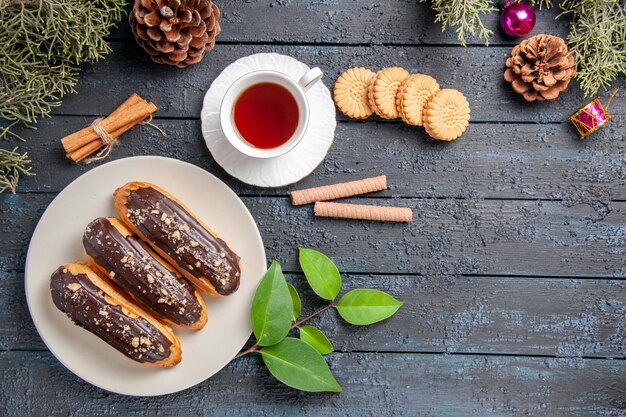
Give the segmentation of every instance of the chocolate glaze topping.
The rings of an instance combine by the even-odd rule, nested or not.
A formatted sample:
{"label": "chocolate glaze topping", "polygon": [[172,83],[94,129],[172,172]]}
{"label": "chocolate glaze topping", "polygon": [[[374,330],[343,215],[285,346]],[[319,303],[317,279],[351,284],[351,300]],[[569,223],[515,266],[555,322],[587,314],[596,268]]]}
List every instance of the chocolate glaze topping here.
{"label": "chocolate glaze topping", "polygon": [[98,218],[89,224],[83,236],[83,243],[86,253],[100,266],[105,269],[111,278],[121,287],[134,297],[139,304],[157,317],[167,319],[176,324],[190,325],[198,321],[202,314],[202,307],[197,299],[193,288],[186,279],[178,277],[161,264],[131,235],[124,237],[116,227],[106,218]]}
{"label": "chocolate glaze topping", "polygon": [[50,284],[52,297],[55,305],[62,311],[76,324],[93,333],[118,350],[133,360],[152,363],[161,361],[169,357],[171,344],[170,340],[153,325],[143,318],[124,312],[121,306],[107,300],[102,290],[92,283],[86,274],[73,275],[65,267],[61,267],[53,273]]}
{"label": "chocolate glaze topping", "polygon": [[239,286],[240,277],[239,256],[234,253],[223,240],[213,235],[207,230],[189,213],[177,203],[152,187],[131,190],[126,200],[127,217],[147,239],[167,254],[182,268],[198,279],[207,279],[219,294],[226,295],[233,293]]}

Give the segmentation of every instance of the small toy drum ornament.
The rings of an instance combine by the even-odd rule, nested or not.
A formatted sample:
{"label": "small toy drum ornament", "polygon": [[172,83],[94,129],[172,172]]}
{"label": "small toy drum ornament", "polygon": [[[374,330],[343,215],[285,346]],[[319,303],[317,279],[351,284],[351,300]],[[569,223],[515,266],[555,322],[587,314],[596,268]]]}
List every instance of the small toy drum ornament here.
{"label": "small toy drum ornament", "polygon": [[613,118],[613,115],[607,113],[608,107],[617,92],[616,88],[608,100],[606,110],[600,101],[599,96],[581,108],[569,118],[583,138],[591,134],[606,124],[609,120]]}

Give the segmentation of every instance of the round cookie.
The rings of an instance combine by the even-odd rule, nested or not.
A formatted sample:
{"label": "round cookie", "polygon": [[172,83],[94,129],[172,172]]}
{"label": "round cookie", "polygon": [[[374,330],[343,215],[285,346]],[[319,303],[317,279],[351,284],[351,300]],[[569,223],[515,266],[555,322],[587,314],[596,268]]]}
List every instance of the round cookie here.
{"label": "round cookie", "polygon": [[417,126],[423,126],[422,117],[425,104],[429,97],[439,91],[440,87],[436,80],[432,77],[422,74],[412,74],[400,85],[396,99],[396,104],[399,115],[406,124]]}
{"label": "round cookie", "polygon": [[459,137],[465,130],[468,125],[470,117],[470,111],[469,104],[465,96],[457,90],[451,89],[442,89],[429,98],[426,103],[422,117],[424,126],[428,134],[436,140],[451,141]]}
{"label": "round cookie", "polygon": [[410,75],[405,69],[397,67],[386,68],[378,72],[372,80],[370,85],[368,97],[370,106],[376,114],[385,119],[393,119],[399,117],[396,105],[396,97],[400,84]]}
{"label": "round cookie", "polygon": [[372,79],[375,75],[375,73],[365,68],[350,68],[340,75],[335,84],[334,89],[334,101],[339,110],[348,117],[359,119],[364,119],[370,116],[373,112],[368,100],[368,93],[370,84]]}

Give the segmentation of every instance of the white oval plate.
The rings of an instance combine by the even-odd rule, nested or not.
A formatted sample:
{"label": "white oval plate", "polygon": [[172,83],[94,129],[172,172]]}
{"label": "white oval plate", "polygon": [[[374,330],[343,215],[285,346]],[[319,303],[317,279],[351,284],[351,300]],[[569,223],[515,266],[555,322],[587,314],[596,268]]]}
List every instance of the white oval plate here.
{"label": "white oval plate", "polygon": [[[84,380],[103,389],[121,394],[143,396],[161,395],[183,390],[206,380],[229,363],[240,350],[252,333],[249,316],[251,300],[256,287],[266,269],[265,251],[256,223],[245,206],[235,193],[213,175],[191,164],[163,157],[144,156],[116,160],[89,171],[68,185],[50,204],[41,218],[33,234],[26,259],[25,282],[27,301],[34,324],[48,348],[69,370]],[[84,259],[82,237],[86,224],[100,216],[115,215],[112,194],[117,187],[134,180],[154,183],[173,194],[222,237],[241,258],[242,266],[241,284],[237,292],[230,296],[219,299],[205,297],[209,320],[204,329],[197,332],[173,328],[182,343],[183,359],[180,364],[169,369],[150,367],[132,361],[89,332],[75,325],[53,305],[49,288],[49,280],[52,273],[58,266],[71,261]]]}
{"label": "white oval plate", "polygon": [[297,146],[285,155],[264,159],[250,157],[240,152],[228,142],[221,128],[220,109],[222,99],[232,83],[244,75],[256,70],[272,70],[284,73],[296,81],[310,69],[307,65],[291,57],[275,53],[259,53],[239,59],[224,69],[211,85],[204,98],[201,114],[202,131],[206,144],[214,159],[229,174],[247,184],[262,187],[279,187],[295,183],[312,173],[323,160],[333,142],[336,125],[336,115],[334,103],[327,87],[323,84],[323,80],[315,84],[307,93],[311,111],[307,132]]}

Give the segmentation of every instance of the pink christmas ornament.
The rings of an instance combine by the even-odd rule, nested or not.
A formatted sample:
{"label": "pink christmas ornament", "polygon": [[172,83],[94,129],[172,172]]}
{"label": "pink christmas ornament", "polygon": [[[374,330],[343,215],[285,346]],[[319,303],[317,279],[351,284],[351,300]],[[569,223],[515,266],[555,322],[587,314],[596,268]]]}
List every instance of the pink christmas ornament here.
{"label": "pink christmas ornament", "polygon": [[608,113],[607,110],[618,91],[619,87],[613,90],[605,108],[598,97],[594,99],[581,108],[569,118],[581,135],[583,139],[603,126],[614,117]]}
{"label": "pink christmas ornament", "polygon": [[503,7],[500,19],[501,27],[506,34],[512,37],[522,37],[531,32],[535,25],[536,21],[536,16],[533,7],[526,3],[521,1],[515,1],[507,0]]}

